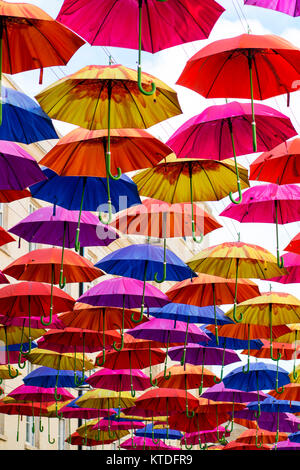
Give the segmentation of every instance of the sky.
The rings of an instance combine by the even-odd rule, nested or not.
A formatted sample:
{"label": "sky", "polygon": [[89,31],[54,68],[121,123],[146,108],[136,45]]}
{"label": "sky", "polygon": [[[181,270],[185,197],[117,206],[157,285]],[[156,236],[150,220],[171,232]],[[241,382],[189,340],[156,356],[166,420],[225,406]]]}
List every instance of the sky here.
{"label": "sky", "polygon": [[[281,36],[289,40],[292,44],[300,46],[300,18],[293,18],[287,15],[267,9],[244,5],[243,0],[218,0],[226,10],[220,17],[208,39],[171,48],[155,54],[142,53],[142,70],[161,79],[176,90],[183,112],[180,116],[174,117],[147,130],[164,141],[168,139],[178,127],[191,117],[203,111],[206,107],[226,102],[224,100],[205,99],[196,93],[175,84],[189,58],[207,44],[218,39],[235,36],[247,32],[248,27],[253,34],[273,34]],[[24,92],[33,97],[49,84],[54,83],[57,79],[74,72],[87,65],[94,64],[108,64],[108,52],[112,55],[113,61],[135,69],[137,60],[137,51],[119,48],[105,48],[93,46],[86,44],[77,51],[65,67],[54,67],[45,69],[43,85],[39,85],[39,71],[30,71],[12,76],[13,80],[22,88]],[[275,254],[275,225],[269,224],[240,224],[230,219],[217,215],[225,209],[229,202],[229,198],[225,198],[221,201],[209,204],[218,220],[224,227],[210,234],[210,246],[227,241],[237,241],[239,232],[241,241],[255,244],[265,247]],[[290,117],[298,133],[300,133],[300,115],[298,111],[300,107],[300,92],[296,92],[291,95],[291,105],[287,109],[285,96],[280,96],[263,102]],[[299,222],[280,226],[279,235],[281,251],[300,230]],[[31,0],[31,3],[38,6],[55,18],[63,4],[63,0]],[[297,286],[293,285],[286,286],[273,282],[273,290],[289,291],[297,296]],[[247,167],[259,154],[247,155],[239,158],[239,163]],[[60,123],[56,121],[56,126],[63,135],[73,127],[68,124]],[[266,291],[266,282],[260,283]]]}

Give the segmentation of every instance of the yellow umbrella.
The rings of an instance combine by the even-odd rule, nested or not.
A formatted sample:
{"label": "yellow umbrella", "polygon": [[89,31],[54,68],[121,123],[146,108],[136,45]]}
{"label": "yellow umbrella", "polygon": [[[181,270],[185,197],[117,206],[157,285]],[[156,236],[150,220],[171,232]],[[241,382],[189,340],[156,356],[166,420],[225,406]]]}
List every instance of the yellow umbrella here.
{"label": "yellow umbrella", "polygon": [[91,439],[99,441],[99,444],[104,441],[120,440],[123,437],[127,436],[130,432],[127,430],[115,430],[112,435],[109,431],[96,430],[91,429],[96,425],[99,420],[97,418],[87,422],[86,419],[84,424],[77,428],[76,431],[80,436],[85,437],[85,442],[87,442],[87,439]]}
{"label": "yellow umbrella", "polygon": [[[144,95],[139,88],[135,71],[122,65],[115,64],[106,66],[98,65],[86,66],[73,74],[69,75],[49,86],[35,97],[43,109],[51,118],[64,121],[92,130],[107,129],[107,142],[105,154],[109,220],[105,223],[110,223],[112,217],[109,178],[118,179],[122,176],[120,167],[117,176],[111,175],[110,164],[111,155],[110,146],[110,130],[124,128],[147,128],[171,117],[182,113],[178,100],[176,92],[162,81],[146,73],[142,73],[142,82],[146,88],[151,88],[152,80],[157,88],[153,96]],[[76,245],[79,250],[78,237]],[[84,189],[81,197],[84,198]]]}
{"label": "yellow umbrella", "polygon": [[134,405],[135,401],[129,392],[117,392],[109,390],[99,389],[93,389],[95,390],[90,390],[85,393],[76,401],[76,405],[81,407],[105,409],[114,408],[128,408]]}
{"label": "yellow umbrella", "polygon": [[[235,190],[236,182],[236,175],[234,163],[231,159],[221,161],[217,161],[209,159],[190,159],[178,158],[172,153],[166,160],[160,163],[153,168],[142,170],[133,177],[133,181],[137,184],[138,190],[140,195],[156,199],[170,203],[191,202],[191,192],[193,201],[217,201],[222,199],[228,195],[228,191]],[[247,169],[238,164],[241,181],[241,185],[243,189],[249,187],[248,174]]]}
{"label": "yellow umbrella", "polygon": [[3,381],[4,380],[11,379],[19,375],[19,372],[14,367],[7,365],[0,365],[0,385]]}
{"label": "yellow umbrella", "polygon": [[[273,357],[272,340],[273,325],[288,325],[294,323],[300,324],[300,300],[288,293],[282,292],[270,292],[272,291],[263,293],[259,296],[253,298],[240,303],[236,307],[236,313],[238,313],[242,319],[243,323],[266,326],[270,327],[270,358],[278,363],[281,357],[281,352],[276,359]],[[230,318],[234,320],[234,312],[232,308],[230,311],[225,314]],[[279,338],[277,337],[277,342],[281,342]],[[295,365],[294,367],[294,374],[295,372]]]}
{"label": "yellow umbrella", "polygon": [[227,242],[204,249],[186,263],[196,272],[208,274],[236,280],[235,285],[235,294],[233,312],[233,319],[237,322],[241,322],[243,317],[237,319],[236,315],[238,278],[244,278],[267,279],[277,276],[286,274],[286,269],[278,267],[276,257],[266,249],[260,246],[236,241],[238,242]]}
{"label": "yellow umbrella", "polygon": [[81,353],[76,353],[76,357],[74,353],[61,353],[44,349],[39,348],[35,348],[31,353],[26,356],[29,362],[33,364],[41,365],[59,370],[82,370],[84,364],[86,370],[93,370],[95,366],[92,360],[85,356]]}

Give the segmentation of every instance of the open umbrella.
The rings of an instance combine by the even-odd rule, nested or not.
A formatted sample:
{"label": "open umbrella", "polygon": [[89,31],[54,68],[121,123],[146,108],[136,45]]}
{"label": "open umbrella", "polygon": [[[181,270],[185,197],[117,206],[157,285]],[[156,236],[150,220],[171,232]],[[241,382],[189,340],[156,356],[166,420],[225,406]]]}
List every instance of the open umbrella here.
{"label": "open umbrella", "polygon": [[[80,244],[79,240],[81,217],[82,211],[97,211],[99,207],[106,206],[106,178],[79,176],[62,176],[58,175],[52,170],[46,168],[42,170],[47,181],[35,184],[30,187],[32,197],[54,204],[53,211],[55,216],[56,206],[60,206],[68,210],[79,210],[75,244],[76,251],[80,251]],[[135,183],[125,174],[117,181],[112,180],[111,187],[112,191],[111,202],[115,211],[120,211],[123,206],[130,207],[141,202]],[[98,230],[98,235],[105,234],[104,230]]]}
{"label": "open umbrella", "polygon": [[21,190],[17,190],[9,189],[7,190],[0,190],[0,202],[3,203],[7,203],[22,199],[24,198],[31,197],[31,192],[27,189]]}
{"label": "open umbrella", "polygon": [[[191,118],[176,130],[167,142],[179,158],[211,158],[215,160],[222,160],[234,157],[237,180],[237,187],[239,194],[238,203],[242,201],[242,196],[237,163],[237,156],[252,153],[252,112],[250,103],[239,103],[234,101],[223,105],[215,105],[207,108],[200,114]],[[261,104],[255,104],[257,143],[257,151],[270,150],[278,144],[297,134],[289,118],[269,107]],[[233,203],[237,203],[230,192],[229,196]]]}
{"label": "open umbrella", "polygon": [[[72,1],[65,0],[59,13],[57,19],[87,40],[90,44],[95,45],[130,48],[131,49],[138,49],[138,79],[140,91],[147,95],[156,92],[154,83],[150,92],[143,88],[141,81],[141,50],[153,53],[171,47],[188,42],[207,38],[218,19],[224,11],[223,7],[213,0],[208,0],[204,6],[195,0],[184,0],[178,3],[174,0],[156,2],[152,0],[132,2],[124,0],[115,4],[112,0],[100,5],[94,0],[87,5],[83,0]],[[120,23],[120,18],[124,19]]]}
{"label": "open umbrella", "polygon": [[131,391],[131,383],[135,390],[144,390],[151,387],[151,384],[148,376],[138,369],[134,369],[130,371],[130,369],[121,369],[117,370],[109,369],[102,368],[101,370],[94,373],[87,378],[86,383],[90,384],[94,388],[99,388],[118,391]]}
{"label": "open umbrella", "polygon": [[[62,247],[62,254],[59,286],[63,289],[67,281],[63,276],[64,247],[75,248],[76,236],[78,229],[78,211],[69,211],[60,207],[56,207],[54,215],[52,207],[43,207],[38,209],[8,230],[29,242],[53,245]],[[88,212],[82,212],[81,217],[80,232],[78,239],[81,246],[107,246],[119,237],[115,230],[100,223],[96,216]]]}
{"label": "open umbrella", "polygon": [[251,5],[275,10],[295,17],[300,16],[300,5],[299,0],[248,0],[244,0],[245,5]]}
{"label": "open umbrella", "polygon": [[257,152],[257,140],[254,99],[262,100],[283,94],[288,94],[297,90],[297,81],[300,77],[300,69],[298,65],[300,49],[281,37],[274,35],[265,35],[243,34],[238,36],[214,41],[203,48],[189,59],[176,84],[187,87],[199,93],[206,98],[251,98],[253,139],[253,151]]}
{"label": "open umbrella", "polygon": [[176,92],[164,83],[148,74],[142,73],[142,84],[153,79],[157,87],[155,100],[150,96],[146,96],[140,92],[134,70],[120,65],[111,65],[105,66],[91,65],[83,68],[73,74],[69,75],[49,86],[35,97],[46,113],[52,118],[68,122],[91,130],[104,129],[108,130],[105,158],[107,199],[109,216],[107,223],[111,223],[112,215],[110,185],[110,179],[119,180],[123,172],[119,166],[117,176],[113,176],[111,172],[111,148],[110,143],[111,139],[110,130],[121,128],[146,128],[182,112],[178,101]]}

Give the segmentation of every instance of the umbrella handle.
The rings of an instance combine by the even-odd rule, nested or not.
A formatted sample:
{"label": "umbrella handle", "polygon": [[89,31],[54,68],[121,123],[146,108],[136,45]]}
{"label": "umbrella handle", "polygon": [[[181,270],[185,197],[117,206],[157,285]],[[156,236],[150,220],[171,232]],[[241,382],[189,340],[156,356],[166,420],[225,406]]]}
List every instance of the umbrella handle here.
{"label": "umbrella handle", "polygon": [[193,444],[189,445],[187,443],[186,438],[186,434],[184,437],[184,443],[186,450],[191,450],[193,446]]}
{"label": "umbrella handle", "polygon": [[9,353],[7,337],[7,330],[6,326],[4,326],[5,336],[6,351],[8,364],[8,371],[9,375],[12,379],[17,377],[19,374],[19,372],[16,368],[16,375],[13,375],[11,369],[9,357]]}
{"label": "umbrella handle", "polygon": [[154,434],[154,429],[153,425],[154,427],[154,423],[153,414],[152,417],[152,440],[154,444],[159,444],[159,438],[157,439],[155,439]]}
{"label": "umbrella handle", "polygon": [[261,441],[258,445],[258,426],[256,429],[255,441],[255,445],[259,450],[262,446],[263,444]]}
{"label": "umbrella handle", "polygon": [[96,365],[100,367],[104,365],[105,361],[105,349],[103,349],[102,354],[102,360],[101,364],[99,361],[99,357],[96,358],[95,363]]}
{"label": "umbrella handle", "polygon": [[147,276],[147,271],[148,261],[145,262],[144,273],[143,288],[142,299],[140,315],[137,321],[134,318],[134,313],[133,311],[131,315],[131,319],[134,323],[138,323],[142,321],[144,310],[144,306],[145,292]]}
{"label": "umbrella handle", "polygon": [[48,323],[44,321],[44,318],[42,314],[41,318],[41,323],[45,326],[50,326],[52,322],[53,306],[53,287],[55,279],[55,271],[54,264],[52,264],[52,269],[51,286],[50,305],[49,321]]}
{"label": "umbrella handle", "polygon": [[249,52],[248,60],[249,68],[250,87],[251,97],[252,118],[252,126],[253,146],[253,152],[257,152],[257,141],[256,124],[255,120],[254,101],[253,78],[253,58],[251,54],[251,52]]}
{"label": "umbrella handle", "polygon": [[[142,8],[143,0],[139,0],[139,40],[138,59],[138,63],[137,70],[138,80],[137,80],[139,91],[145,95],[149,96],[153,95],[156,89],[156,86],[154,82],[151,83],[152,88],[149,92],[143,89],[141,81],[141,73],[142,75],[141,68],[141,59],[142,39]],[[164,0],[157,0],[160,1],[166,1]]]}
{"label": "umbrella handle", "polygon": [[[121,342],[121,347],[119,348],[115,345],[117,344],[115,340],[113,343],[113,347],[115,351],[119,352],[123,349],[124,345],[124,331],[125,313],[125,295],[123,295],[123,301],[122,318],[122,325]],[[103,317],[103,321],[104,323],[104,315]],[[104,324],[103,323],[103,328],[104,328]],[[104,335],[104,332],[103,333]]]}
{"label": "umbrella handle", "polygon": [[185,383],[186,405],[186,414],[187,418],[191,419],[192,418],[195,416],[195,411],[192,410],[190,415],[189,413],[188,400],[187,389],[187,377],[185,373]]}
{"label": "umbrella handle", "polygon": [[79,237],[80,229],[81,217],[83,206],[85,191],[87,181],[87,177],[85,177],[83,183],[83,185],[81,199],[79,214],[77,227],[76,231],[75,244],[75,251],[78,252],[80,251],[80,246]]}
{"label": "umbrella handle", "polygon": [[277,260],[277,264],[279,268],[283,268],[284,266],[284,261],[283,257],[280,256],[279,251],[279,242],[278,217],[278,202],[279,201],[275,200],[275,215],[276,233],[276,244]]}
{"label": "umbrella handle", "polygon": [[242,201],[242,194],[240,180],[238,167],[237,162],[237,157],[235,147],[234,138],[231,119],[228,120],[229,126],[231,137],[233,154],[234,156],[235,170],[237,178],[237,186],[239,197],[236,201],[233,197],[232,192],[229,193],[229,197],[232,203],[237,205],[241,203]]}
{"label": "umbrella handle", "polygon": [[19,437],[20,423],[20,415],[18,414],[17,429],[17,434],[16,439],[17,443],[19,441]]}
{"label": "umbrella handle", "polygon": [[64,222],[64,227],[63,244],[62,248],[61,265],[60,272],[59,287],[63,290],[66,284],[66,277],[63,276],[63,266],[64,252],[65,244],[66,226],[66,222]]}
{"label": "umbrella handle", "polygon": [[41,418],[40,416],[39,423],[39,431],[42,432],[43,432],[44,428],[44,426],[42,424]]}
{"label": "umbrella handle", "polygon": [[215,289],[215,285],[213,282],[212,287],[213,299],[214,313],[215,331],[215,333],[216,345],[219,346],[219,341],[218,328],[217,315],[216,306]]}
{"label": "umbrella handle", "polygon": [[152,377],[151,360],[151,346],[149,342],[149,365],[150,369],[149,374],[150,382],[152,386],[157,387],[158,383],[157,379],[152,380],[154,379]]}
{"label": "umbrella handle", "polygon": [[[22,330],[21,341],[20,350],[18,358],[18,366],[20,369],[24,369],[26,366],[26,360],[22,365],[21,362],[22,355],[26,354],[26,351],[24,354],[23,349],[23,335],[24,331],[25,321],[24,321]],[[29,347],[29,351],[27,353],[28,355],[30,351],[31,353],[31,339],[30,337]]]}
{"label": "umbrella handle", "polygon": [[138,79],[137,84],[138,82],[138,87],[141,93],[142,93],[145,95],[150,96],[154,94],[156,90],[156,86],[154,82],[151,83],[151,87],[152,87],[150,91],[147,91],[143,89],[141,78],[142,71],[141,70],[141,66],[142,65],[138,64],[137,69]]}
{"label": "umbrella handle", "polygon": [[192,222],[191,220],[192,230],[192,237],[194,242],[201,244],[203,240],[204,236],[203,232],[202,234],[201,232],[200,238],[197,238],[195,234],[195,229],[194,212],[193,192],[192,173],[192,166],[189,162],[189,167],[190,187],[191,214]]}
{"label": "umbrella handle", "polygon": [[245,374],[249,373],[250,369],[250,322],[248,325],[248,353],[247,364],[247,368],[246,370],[244,365],[242,369],[242,370]]}
{"label": "umbrella handle", "polygon": [[[82,371],[82,377],[79,381],[77,378],[76,371],[75,369],[74,380],[74,382],[76,386],[82,386],[85,380],[84,374],[85,372],[85,356],[84,358],[85,350],[84,352],[85,346],[85,335],[83,332],[83,354]],[[76,362],[76,346],[75,348],[75,355],[74,353],[75,360]]]}
{"label": "umbrella handle", "polygon": [[241,312],[239,318],[237,318],[236,314],[237,304],[237,300],[238,282],[238,275],[239,259],[237,259],[236,269],[235,286],[235,293],[233,309],[233,318],[236,323],[241,323],[243,319],[243,315]]}
{"label": "umbrella handle", "polygon": [[166,352],[166,357],[164,367],[164,378],[165,380],[169,380],[171,376],[171,371],[169,371],[168,375],[166,374],[167,370],[167,363],[168,353],[170,337],[170,329],[168,332],[168,336]]}
{"label": "umbrella handle", "polygon": [[50,436],[50,419],[48,416],[48,443],[52,445],[55,443],[55,438],[51,439]]}
{"label": "umbrella handle", "polygon": [[226,337],[224,341],[223,351],[222,362],[221,373],[220,378],[217,378],[215,375],[213,378],[214,382],[217,384],[221,383],[223,379],[224,362],[225,360],[226,344]]}
{"label": "umbrella handle", "polygon": [[110,166],[111,162],[111,152],[109,151],[107,152],[106,153],[106,170],[109,177],[114,180],[118,180],[120,179],[122,175],[122,171],[120,167],[117,168],[117,172],[118,172],[116,176],[112,175]]}

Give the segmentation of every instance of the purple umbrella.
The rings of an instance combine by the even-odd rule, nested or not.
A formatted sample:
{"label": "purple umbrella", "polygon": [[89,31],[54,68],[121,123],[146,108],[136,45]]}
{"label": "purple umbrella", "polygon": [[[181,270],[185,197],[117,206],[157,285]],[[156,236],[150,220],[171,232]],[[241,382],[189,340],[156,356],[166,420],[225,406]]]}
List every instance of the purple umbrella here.
{"label": "purple umbrella", "polygon": [[9,230],[11,232],[31,243],[42,243],[62,247],[62,256],[59,286],[63,289],[67,280],[63,277],[63,264],[64,248],[75,248],[76,233],[79,232],[79,238],[81,246],[107,246],[119,237],[114,229],[101,223],[95,215],[89,212],[85,211],[81,213],[80,226],[78,226],[79,211],[72,211],[57,206],[54,211],[52,207],[44,207],[35,211]]}
{"label": "purple umbrella", "polygon": [[300,419],[292,413],[280,412],[282,413],[272,412],[262,412],[257,420],[257,414],[255,410],[244,409],[236,412],[234,417],[240,419],[252,420],[256,420],[259,428],[267,430],[276,433],[277,429],[281,432],[293,433],[298,431],[298,427],[300,424]]}
{"label": "purple umbrella", "polygon": [[[77,301],[83,303],[95,306],[108,307],[115,307],[122,308],[122,326],[121,345],[119,349],[114,342],[113,346],[116,351],[122,351],[124,344],[124,329],[125,309],[134,309],[139,308],[142,302],[147,308],[154,307],[161,307],[170,302],[170,299],[158,289],[150,284],[137,279],[123,277],[119,277],[102,281],[95,286],[85,292]],[[105,359],[105,343],[103,339],[103,356],[102,364],[97,363],[98,366],[104,365]],[[103,330],[103,337],[105,334],[105,330]],[[103,325],[105,320],[103,316]],[[140,320],[143,320],[141,315]],[[135,312],[132,315],[133,318]]]}
{"label": "purple umbrella", "polygon": [[282,441],[278,443],[272,447],[272,450],[295,450],[299,451],[300,449],[300,443],[292,442],[288,440],[284,441]]}
{"label": "purple umbrella", "polygon": [[137,339],[141,339],[154,340],[166,344],[166,357],[164,371],[164,376],[167,380],[171,375],[170,370],[168,377],[166,374],[169,343],[183,343],[184,345],[181,361],[182,365],[185,363],[186,347],[188,342],[191,343],[207,342],[210,340],[204,331],[195,325],[180,321],[158,318],[152,318],[149,322],[145,323],[127,331],[127,333]]}
{"label": "purple umbrella", "polygon": [[284,13],[294,17],[300,16],[300,0],[244,0],[244,5],[251,5],[265,8],[270,9]]}
{"label": "purple umbrella", "polygon": [[[227,365],[241,360],[239,356],[235,351],[227,349],[220,348],[214,347],[203,346],[199,344],[195,344],[191,343],[186,345],[186,356],[185,361],[190,364],[197,365],[205,364],[208,365]],[[174,361],[180,361],[182,357],[183,351],[184,346],[171,347],[168,353],[170,358]]]}
{"label": "purple umbrella", "polygon": [[237,220],[241,223],[276,223],[277,258],[278,266],[282,268],[284,263],[283,259],[279,255],[279,247],[278,224],[285,224],[295,222],[300,220],[300,187],[294,184],[280,185],[270,183],[251,187],[243,193],[243,201],[238,206],[231,204],[219,215]]}
{"label": "purple umbrella", "polygon": [[[252,132],[252,109],[250,103],[240,103],[235,101],[224,105],[217,105],[209,107],[200,114],[188,120],[169,138],[167,144],[176,154],[180,158],[210,158],[216,160],[221,160],[234,157],[237,176],[237,182],[239,194],[239,203],[242,199],[236,156],[253,153]],[[296,131],[288,117],[270,107],[260,104],[255,104],[255,113],[257,117],[257,151],[264,151],[273,149],[277,145],[296,135]],[[237,202],[233,200],[230,192],[230,197],[233,203]]]}
{"label": "purple umbrella", "polygon": [[2,140],[0,143],[0,190],[23,190],[29,186],[47,179],[34,158],[20,146],[13,142]]}

